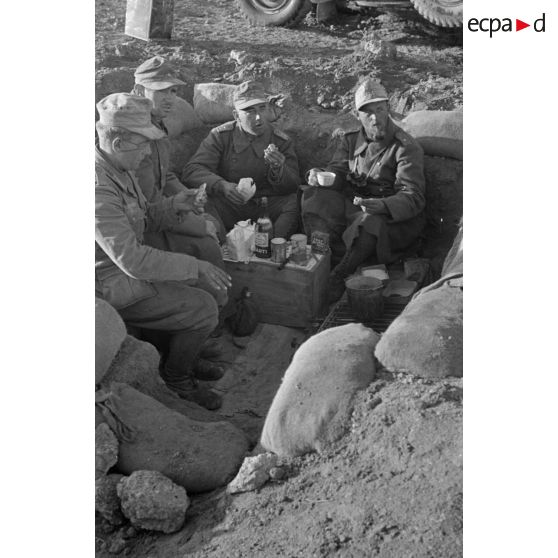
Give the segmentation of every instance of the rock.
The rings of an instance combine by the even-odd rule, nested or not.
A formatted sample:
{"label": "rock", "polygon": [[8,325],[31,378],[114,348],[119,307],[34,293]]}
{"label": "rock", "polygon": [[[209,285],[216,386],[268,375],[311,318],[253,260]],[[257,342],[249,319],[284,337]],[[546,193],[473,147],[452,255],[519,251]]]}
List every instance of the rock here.
{"label": "rock", "polygon": [[117,486],[117,492],[121,502],[121,507],[124,514],[130,521],[134,527],[171,533],[180,529],[184,523],[186,511],[190,503],[185,489],[175,484],[161,473],[154,471],[141,470],[135,472],[128,477],[121,480]]}
{"label": "rock", "polygon": [[235,479],[228,484],[227,491],[232,494],[255,490],[267,482],[270,477],[270,470],[276,466],[278,461],[277,455],[270,453],[263,453],[253,457],[246,457]]}
{"label": "rock", "polygon": [[120,507],[120,501],[118,497],[116,487],[119,481],[125,477],[120,474],[111,474],[95,480],[95,510],[112,525],[118,526],[123,524],[125,520]]}
{"label": "rock", "polygon": [[111,385],[104,404],[105,412],[114,412],[117,422],[126,426],[127,436],[121,436],[117,468],[121,472],[127,475],[139,470],[152,470],[160,472],[190,492],[205,492],[226,484],[236,473],[248,449],[248,442],[243,432],[228,422],[198,422],[172,410],[148,396],[143,394],[126,384],[116,382]]}
{"label": "rock", "polygon": [[118,312],[107,302],[99,298],[95,298],[95,384],[99,383],[109,368],[114,358],[118,352],[127,334],[126,327]]}
{"label": "rock", "polygon": [[105,475],[118,461],[118,450],[119,446],[117,438],[111,429],[105,422],[96,427],[95,434],[95,471],[96,479]]}
{"label": "rock", "polygon": [[308,339],[296,352],[268,412],[261,436],[262,447],[281,456],[294,457],[314,450],[322,451],[344,434],[348,427],[355,393],[366,387],[375,377],[374,348],[380,337],[374,331],[359,324],[350,324],[326,330]]}
{"label": "rock", "polygon": [[193,419],[211,422],[223,420],[218,414],[207,410],[194,403],[179,398],[176,394],[166,387],[159,374],[159,364],[160,356],[153,345],[139,340],[131,336],[127,336],[117,356],[100,385],[105,390],[110,390],[111,382],[123,382],[152,397],[169,408]]}
{"label": "rock", "polygon": [[279,480],[283,479],[286,475],[285,471],[283,468],[279,467],[272,467],[269,472],[269,475],[272,480]]}
{"label": "rock", "polygon": [[194,85],[194,95],[193,99],[194,109],[198,117],[206,124],[216,124],[228,121],[233,120],[233,94],[236,89],[235,85],[215,83],[203,83]]}
{"label": "rock", "polygon": [[125,549],[126,545],[126,541],[122,538],[119,536],[115,536],[112,540],[108,549],[108,552],[112,554],[119,554]]}
{"label": "rock", "polygon": [[395,45],[389,41],[373,38],[371,38],[362,42],[362,49],[366,52],[370,54],[375,58],[382,59],[395,59],[397,56],[397,49]]}

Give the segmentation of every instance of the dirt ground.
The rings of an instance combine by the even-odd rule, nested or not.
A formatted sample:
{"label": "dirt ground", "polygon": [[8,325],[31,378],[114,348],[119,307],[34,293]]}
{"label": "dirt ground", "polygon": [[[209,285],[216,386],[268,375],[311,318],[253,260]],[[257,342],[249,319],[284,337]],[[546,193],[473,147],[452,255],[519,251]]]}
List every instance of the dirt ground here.
{"label": "dirt ground", "polygon": [[[100,521],[96,528],[96,549],[98,558],[119,554],[148,558],[185,556],[206,557],[382,556],[386,558],[409,557],[461,557],[462,486],[461,471],[462,380],[429,381],[394,377],[385,371],[358,396],[350,432],[324,455],[310,455],[285,463],[288,478],[268,484],[257,492],[231,496],[222,491],[194,497],[183,530],[170,536],[111,527]],[[264,80],[271,89],[289,93],[294,104],[318,115],[350,111],[351,90],[359,75],[370,74],[380,77],[392,94],[391,109],[398,115],[425,108],[449,110],[463,106],[461,33],[439,29],[422,19],[410,6],[370,9],[360,14],[342,14],[334,23],[318,24],[310,17],[294,29],[251,27],[237,11],[233,1],[175,0],[174,37],[169,41],[143,41],[124,36],[125,0],[96,0],[96,81],[118,69],[129,71],[156,53],[171,59],[188,85],[182,94],[191,102],[193,83],[216,81],[234,84],[253,77]],[[235,346],[229,333],[225,334],[229,371],[216,387],[224,393],[225,403],[219,414],[243,429],[255,444],[268,408],[293,353],[309,332],[261,324],[244,349]],[[246,53],[240,64],[230,57],[232,49]],[[110,92],[97,89],[97,96]]]}

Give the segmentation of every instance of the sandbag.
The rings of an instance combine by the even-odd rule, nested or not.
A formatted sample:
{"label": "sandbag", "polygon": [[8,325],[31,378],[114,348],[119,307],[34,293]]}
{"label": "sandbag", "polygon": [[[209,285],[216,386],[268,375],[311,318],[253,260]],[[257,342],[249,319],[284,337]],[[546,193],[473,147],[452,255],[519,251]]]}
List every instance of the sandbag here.
{"label": "sandbag", "polygon": [[237,86],[233,85],[217,83],[203,83],[194,85],[194,91],[193,102],[196,115],[206,124],[217,124],[233,120],[233,94]]}
{"label": "sandbag", "polygon": [[225,484],[234,477],[248,449],[248,442],[245,436],[238,428],[227,422],[202,423],[188,418],[170,409],[146,395],[123,383],[114,382],[102,409],[119,441],[119,454],[116,468],[122,473],[127,475],[139,470],[151,470],[158,471],[189,492],[196,493],[212,490]]}
{"label": "sandbag", "polygon": [[424,111],[410,112],[399,124],[402,128],[416,139],[421,145],[427,155],[455,158],[456,159],[463,160],[463,111]]}
{"label": "sandbag", "polygon": [[422,377],[440,377],[454,376],[461,377],[463,373],[463,304],[462,281],[453,279],[431,290],[427,287],[415,296],[400,315],[392,323],[383,335],[375,350],[375,355],[379,362],[392,372],[407,373]]}
{"label": "sandbag", "polygon": [[340,438],[345,431],[352,409],[352,399],[357,391],[366,387],[375,376],[374,348],[380,337],[374,331],[359,324],[354,323],[326,330],[312,337],[300,346],[285,374],[267,415],[261,437],[261,444],[265,449],[281,456],[292,457],[315,450],[322,451],[331,443]]}
{"label": "sandbag", "polygon": [[95,298],[95,384],[99,383],[106,373],[119,350],[127,334],[126,328],[122,319],[116,310],[107,302],[99,298]]}
{"label": "sandbag", "polygon": [[165,125],[171,138],[178,136],[183,133],[203,126],[203,123],[195,112],[191,104],[181,97],[177,97],[170,112],[163,119]]}

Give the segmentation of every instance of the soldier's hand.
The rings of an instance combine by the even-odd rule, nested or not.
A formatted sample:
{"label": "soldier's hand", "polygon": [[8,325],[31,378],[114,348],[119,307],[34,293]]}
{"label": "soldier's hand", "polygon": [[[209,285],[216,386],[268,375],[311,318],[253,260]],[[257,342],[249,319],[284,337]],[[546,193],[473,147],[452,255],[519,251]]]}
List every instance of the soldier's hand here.
{"label": "soldier's hand", "polygon": [[245,203],[244,197],[240,194],[236,188],[238,184],[223,181],[221,184],[222,192],[226,199],[235,205],[244,205]]}
{"label": "soldier's hand", "polygon": [[361,205],[365,207],[367,213],[372,214],[387,214],[387,210],[385,205],[382,200],[378,199],[371,198],[369,199],[361,199]]}
{"label": "soldier's hand", "polygon": [[307,184],[311,186],[318,186],[317,173],[318,171],[319,173],[319,169],[315,168],[313,168],[308,171]]}
{"label": "soldier's hand", "polygon": [[264,153],[264,159],[272,168],[277,169],[281,168],[284,164],[287,158],[278,150],[272,150]]}
{"label": "soldier's hand", "polygon": [[173,208],[178,212],[184,213],[191,212],[196,210],[196,201],[195,197],[198,190],[183,190],[172,197]]}
{"label": "soldier's hand", "polygon": [[207,261],[198,260],[198,274],[200,279],[204,279],[209,285],[218,290],[225,290],[232,286],[231,277],[223,270]]}

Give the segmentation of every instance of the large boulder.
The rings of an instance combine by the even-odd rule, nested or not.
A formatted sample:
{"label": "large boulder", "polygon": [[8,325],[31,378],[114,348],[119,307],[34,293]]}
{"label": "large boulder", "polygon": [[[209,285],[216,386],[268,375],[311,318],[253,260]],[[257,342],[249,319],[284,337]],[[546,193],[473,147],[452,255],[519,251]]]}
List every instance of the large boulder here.
{"label": "large boulder", "polygon": [[206,124],[217,124],[233,120],[233,95],[238,86],[234,85],[217,83],[199,83],[194,86],[194,91],[193,102],[196,115]]}
{"label": "large boulder", "polygon": [[261,444],[264,448],[281,456],[292,457],[316,450],[320,451],[326,448],[346,431],[355,393],[364,388],[374,379],[375,367],[373,352],[380,335],[360,324],[350,324],[326,330],[310,338],[297,350],[268,412],[261,437]]}
{"label": "large boulder", "polygon": [[125,384],[116,382],[109,387],[103,402],[97,404],[119,438],[119,453],[117,468],[120,472],[128,475],[136,471],[145,469],[158,471],[191,492],[205,492],[226,484],[236,473],[248,449],[248,441],[240,430],[228,422],[198,422],[168,408],[154,399]]}
{"label": "large boulder", "polygon": [[156,471],[142,470],[122,479],[117,486],[117,493],[121,501],[121,507],[124,514],[130,521],[134,527],[171,533],[177,531],[184,525],[185,515],[190,503],[186,491],[182,487],[175,484],[168,478]]}
{"label": "large boulder", "polygon": [[97,384],[101,381],[119,350],[127,334],[126,327],[118,312],[107,302],[99,298],[95,298],[95,383]]}
{"label": "large boulder", "polygon": [[[165,385],[159,374],[159,367],[160,355],[154,346],[149,343],[139,340],[131,336],[127,336],[117,356],[100,384],[101,388],[106,389],[112,382],[123,382],[143,393],[152,397],[169,408],[193,419],[208,422],[224,420],[214,412],[209,411],[195,403],[182,399]],[[103,421],[102,417],[97,408],[96,413],[96,424]]]}

